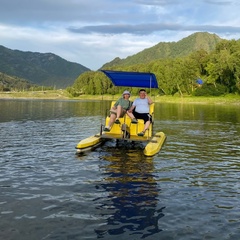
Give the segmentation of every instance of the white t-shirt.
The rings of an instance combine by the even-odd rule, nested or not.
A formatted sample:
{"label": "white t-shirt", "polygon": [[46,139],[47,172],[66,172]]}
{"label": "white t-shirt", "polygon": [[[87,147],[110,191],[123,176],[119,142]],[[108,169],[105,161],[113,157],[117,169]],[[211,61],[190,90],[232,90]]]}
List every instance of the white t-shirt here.
{"label": "white t-shirt", "polygon": [[135,111],[139,113],[149,113],[149,105],[148,100],[147,98],[141,99],[143,98],[138,98],[134,100],[133,105],[134,107],[135,105]]}

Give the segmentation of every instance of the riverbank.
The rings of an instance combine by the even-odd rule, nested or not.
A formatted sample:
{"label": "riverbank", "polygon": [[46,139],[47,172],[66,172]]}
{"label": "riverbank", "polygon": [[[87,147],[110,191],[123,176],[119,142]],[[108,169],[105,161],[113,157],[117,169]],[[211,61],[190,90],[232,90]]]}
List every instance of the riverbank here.
{"label": "riverbank", "polygon": [[70,97],[67,91],[63,90],[49,90],[47,91],[32,91],[14,92],[0,92],[0,99],[39,99],[66,99],[70,98]]}
{"label": "riverbank", "polygon": [[[114,100],[118,99],[121,95],[82,95],[78,97],[71,97],[66,90],[53,90],[49,91],[39,91],[17,92],[0,92],[0,99],[43,99],[76,100]],[[182,103],[186,103],[209,104],[233,104],[240,105],[240,95],[233,95],[229,94],[229,95],[218,97],[202,97],[186,96],[182,97],[178,96],[153,96],[152,99],[156,102]],[[138,96],[131,96],[131,99],[134,99]]]}

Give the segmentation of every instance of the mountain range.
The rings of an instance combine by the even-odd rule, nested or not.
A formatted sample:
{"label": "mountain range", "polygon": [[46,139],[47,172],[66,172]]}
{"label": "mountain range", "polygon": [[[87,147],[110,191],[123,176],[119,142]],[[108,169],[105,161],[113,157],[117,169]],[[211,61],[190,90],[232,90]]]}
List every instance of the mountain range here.
{"label": "mountain range", "polygon": [[103,65],[101,69],[102,69],[114,66],[127,66],[136,64],[145,63],[155,60],[160,59],[174,58],[186,56],[195,51],[202,49],[209,52],[215,49],[216,44],[222,40],[220,37],[215,34],[211,34],[207,32],[197,32],[177,42],[161,42],[154,46],[146,49],[138,53],[128,57],[124,59],[116,58],[110,62]]}
{"label": "mountain range", "polygon": [[[52,53],[26,52],[16,50],[12,50],[0,45],[0,73],[2,77],[0,79],[0,85],[6,85],[13,78],[16,84],[17,80],[21,78],[21,81],[28,80],[32,85],[47,86],[51,86],[57,88],[65,88],[72,85],[79,75],[87,71],[90,71],[90,69],[80,64],[68,61]],[[197,32],[177,42],[161,42],[154,46],[146,49],[138,53],[123,59],[117,57],[110,62],[103,65],[100,69],[112,68],[114,66],[127,66],[136,64],[145,63],[159,59],[182,57],[186,56],[195,51],[202,49],[209,52],[215,49],[216,44],[222,40],[218,35],[205,32]],[[8,81],[4,81],[4,76],[8,76]]]}
{"label": "mountain range", "polygon": [[6,75],[14,76],[20,78],[27,80],[33,84],[41,85],[46,86],[52,86],[58,88],[64,88],[68,86],[72,85],[76,78],[82,73],[91,69],[77,63],[70,62],[52,53],[25,52],[24,51],[14,50],[9,49],[3,46],[0,46],[0,72]]}

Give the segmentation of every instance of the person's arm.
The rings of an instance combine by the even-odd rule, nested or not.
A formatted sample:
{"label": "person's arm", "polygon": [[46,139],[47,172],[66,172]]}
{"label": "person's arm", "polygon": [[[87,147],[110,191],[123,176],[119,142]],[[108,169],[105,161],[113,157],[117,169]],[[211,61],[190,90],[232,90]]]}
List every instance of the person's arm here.
{"label": "person's arm", "polygon": [[146,92],[145,97],[148,101],[148,103],[149,105],[153,103],[152,99],[147,95],[147,94]]}
{"label": "person's arm", "polygon": [[129,109],[129,110],[127,111],[131,113],[135,107],[133,104],[132,105]]}
{"label": "person's arm", "polygon": [[131,107],[133,103],[132,101],[129,101],[129,105],[127,109],[126,108],[127,112]]}

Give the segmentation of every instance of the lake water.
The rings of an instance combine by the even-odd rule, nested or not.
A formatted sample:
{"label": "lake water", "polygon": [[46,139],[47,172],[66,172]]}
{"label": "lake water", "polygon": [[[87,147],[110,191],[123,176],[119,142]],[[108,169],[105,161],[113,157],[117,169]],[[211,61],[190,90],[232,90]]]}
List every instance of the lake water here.
{"label": "lake water", "polygon": [[109,107],[110,101],[17,100],[0,100],[0,239],[6,240],[85,239],[125,239],[135,240],[140,239],[173,240],[199,239],[236,240],[240,239],[240,106],[155,103],[155,131],[163,131],[167,136],[167,140],[161,151],[153,157],[144,157],[141,148],[119,147],[112,140],[94,151],[79,156],[75,155],[75,146],[82,139],[100,131],[100,124],[104,122],[105,112]]}

